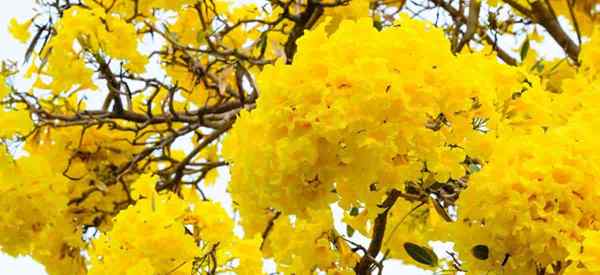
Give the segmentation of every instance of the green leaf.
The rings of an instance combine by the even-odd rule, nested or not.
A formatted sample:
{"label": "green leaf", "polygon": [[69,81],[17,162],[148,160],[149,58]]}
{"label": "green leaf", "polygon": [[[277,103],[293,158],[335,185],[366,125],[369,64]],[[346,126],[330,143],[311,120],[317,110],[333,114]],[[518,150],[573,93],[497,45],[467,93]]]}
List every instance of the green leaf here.
{"label": "green leaf", "polygon": [[352,207],[349,214],[351,215],[349,216],[357,216],[359,213],[359,209],[356,207]]}
{"label": "green leaf", "polygon": [[429,248],[417,245],[417,244],[406,242],[404,244],[404,248],[408,255],[413,259],[419,263],[434,267],[438,265],[438,258],[436,254]]}
{"label": "green leaf", "polygon": [[526,38],[526,39],[523,44],[520,51],[521,62],[523,62],[527,56],[530,47],[530,43],[529,38]]}
{"label": "green leaf", "polygon": [[477,245],[472,248],[472,253],[474,257],[480,260],[485,260],[489,258],[489,249],[487,246],[483,245]]}
{"label": "green leaf", "polygon": [[352,237],[355,232],[355,229],[349,225],[347,225],[346,228],[346,230],[348,237]]}
{"label": "green leaf", "polygon": [[379,31],[381,31],[383,28],[384,27],[382,22],[380,21],[373,21],[373,26]]}

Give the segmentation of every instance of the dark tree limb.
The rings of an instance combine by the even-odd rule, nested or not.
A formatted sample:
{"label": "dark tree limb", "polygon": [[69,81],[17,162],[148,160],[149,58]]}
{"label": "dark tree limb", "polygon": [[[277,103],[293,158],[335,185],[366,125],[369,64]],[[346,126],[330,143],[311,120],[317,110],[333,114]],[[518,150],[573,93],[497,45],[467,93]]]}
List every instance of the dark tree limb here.
{"label": "dark tree limb", "polygon": [[265,229],[262,234],[262,241],[260,247],[261,251],[263,248],[265,243],[275,224],[275,221],[280,217],[281,213],[280,211],[277,211],[272,218],[270,218]]}
{"label": "dark tree limb", "polygon": [[[563,50],[571,60],[578,64],[578,58],[580,50],[579,46],[571,39],[561,26],[550,5],[548,2],[544,2],[540,0],[531,2],[530,16],[535,20],[535,22],[545,28],[552,37]],[[518,10],[523,9],[510,1],[508,3],[514,8]]]}
{"label": "dark tree limb", "polygon": [[354,268],[354,271],[359,275],[366,275],[370,274],[371,266],[377,262],[375,260],[381,249],[385,233],[387,222],[388,213],[398,199],[398,198],[403,197],[403,193],[399,190],[393,189],[383,203],[379,205],[380,208],[384,208],[384,211],[378,214],[374,222],[372,238],[365,254],[361,258]]}
{"label": "dark tree limb", "polygon": [[[449,3],[442,0],[429,0],[437,6],[440,7],[448,13],[452,18],[454,22],[464,24],[468,24],[468,19],[461,11],[457,9]],[[507,64],[512,66],[516,66],[518,64],[516,60],[507,53],[506,51],[499,47],[495,40],[495,39],[486,34],[482,37],[488,44],[492,45],[497,54],[498,57]],[[480,28],[479,24],[477,24],[476,28]],[[473,19],[471,22],[475,22]]]}
{"label": "dark tree limb", "polygon": [[321,16],[324,10],[323,6],[319,3],[314,1],[309,1],[305,11],[301,13],[288,38],[285,44],[284,49],[286,56],[286,63],[291,64],[294,56],[297,50],[297,40],[303,35],[305,30],[312,28]]}

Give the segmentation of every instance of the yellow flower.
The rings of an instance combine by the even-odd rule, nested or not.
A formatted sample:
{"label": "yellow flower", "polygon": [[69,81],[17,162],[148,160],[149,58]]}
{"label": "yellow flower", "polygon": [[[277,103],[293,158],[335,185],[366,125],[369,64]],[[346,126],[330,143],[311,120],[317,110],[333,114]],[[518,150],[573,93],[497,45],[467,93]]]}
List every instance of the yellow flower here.
{"label": "yellow flower", "polygon": [[9,23],[9,31],[13,37],[22,43],[26,43],[29,39],[30,38],[30,34],[29,29],[33,22],[33,20],[32,19],[22,22],[24,23],[20,23],[15,19],[17,18],[12,18]]}
{"label": "yellow flower", "polygon": [[[570,249],[570,259],[576,261],[577,264],[573,264],[573,266],[577,266],[581,263],[585,268],[588,273],[586,274],[597,274],[600,270],[600,231],[594,231],[590,230],[583,233],[584,239],[581,245],[579,242],[573,243]],[[572,268],[575,272],[575,267],[569,268],[569,272]]]}
{"label": "yellow flower", "polygon": [[465,169],[461,163],[464,161],[466,156],[462,149],[454,148],[445,148],[439,151],[440,155],[437,160],[428,163],[428,168],[435,173],[435,180],[438,182],[447,182],[450,178],[454,179],[458,179],[465,175]]}
{"label": "yellow flower", "polygon": [[6,80],[5,76],[1,75],[0,76],[0,99],[4,98],[10,91],[9,87],[6,84]]}
{"label": "yellow flower", "polygon": [[138,178],[132,185],[132,192],[131,194],[134,199],[143,198],[141,197],[148,198],[152,198],[156,194],[155,187],[158,177],[154,176],[153,177],[147,174],[144,174]]}

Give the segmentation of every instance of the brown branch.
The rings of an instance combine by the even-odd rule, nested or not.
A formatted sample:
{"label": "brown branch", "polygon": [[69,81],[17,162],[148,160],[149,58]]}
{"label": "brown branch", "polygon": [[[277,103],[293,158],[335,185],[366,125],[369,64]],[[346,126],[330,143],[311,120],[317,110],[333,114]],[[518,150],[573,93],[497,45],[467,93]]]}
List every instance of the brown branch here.
{"label": "brown branch", "polygon": [[114,102],[113,109],[114,113],[123,113],[124,109],[122,100],[120,96],[120,89],[121,85],[116,79],[109,66],[104,59],[99,53],[93,53],[94,57],[99,66],[99,70],[100,74],[104,77],[107,82],[108,94],[103,104],[103,110],[107,110],[111,102]]}
{"label": "brown branch", "polygon": [[576,18],[574,10],[573,11],[575,4],[575,0],[566,0],[569,11],[570,17],[576,32],[578,41],[578,45],[581,46],[582,44],[582,37],[581,32],[577,18]]}
{"label": "brown branch", "polygon": [[518,2],[514,0],[504,0],[505,3],[509,4],[512,8],[516,10],[520,13],[528,17],[532,17],[531,10],[526,7],[522,5]]}
{"label": "brown branch", "polygon": [[532,11],[532,17],[535,21],[537,23],[544,27],[552,37],[564,51],[569,57],[572,60],[578,65],[578,58],[580,50],[579,46],[572,40],[560,25],[556,16],[553,14],[552,7],[545,4],[540,0],[536,0],[531,3]]}
{"label": "brown branch", "polygon": [[297,46],[296,41],[304,34],[304,30],[312,28],[319,18],[324,12],[323,7],[320,3],[313,1],[309,1],[305,11],[301,13],[292,30],[289,35],[284,47],[284,49],[286,56],[286,63],[291,64],[294,56],[297,50]]}
{"label": "brown branch", "polygon": [[467,20],[467,29],[465,33],[462,38],[453,51],[458,54],[467,43],[473,38],[476,33],[479,26],[479,16],[480,12],[481,4],[480,0],[470,0],[469,5],[469,12]]}
{"label": "brown branch", "polygon": [[215,140],[219,138],[222,134],[228,131],[232,126],[235,119],[234,118],[230,118],[221,129],[215,131],[209,135],[204,138],[201,143],[190,152],[175,168],[175,173],[172,179],[167,183],[158,187],[159,191],[164,189],[176,187],[181,180],[184,175],[184,169],[197,154]]}
{"label": "brown branch", "polygon": [[[435,4],[435,5],[440,7],[450,14],[453,20],[458,23],[467,23],[468,19],[464,15],[464,14],[455,8],[449,3],[448,3],[443,0],[428,0]],[[509,55],[508,53],[498,46],[494,39],[493,39],[486,34],[483,37],[486,42],[492,45],[497,54],[498,57],[507,64],[514,66],[518,64],[516,60]],[[478,29],[481,26],[477,26]]]}
{"label": "brown branch", "polygon": [[378,214],[374,222],[372,238],[368,248],[365,254],[361,258],[354,268],[354,271],[359,275],[366,275],[370,274],[370,269],[373,264],[376,263],[375,259],[379,253],[382,246],[386,228],[388,213],[399,197],[405,197],[405,194],[398,190],[394,189],[391,190],[386,199],[379,207],[385,209],[384,211]]}
{"label": "brown branch", "polygon": [[498,47],[497,42],[489,34],[485,34],[483,37],[486,42],[492,46],[496,53],[499,58],[504,61],[507,65],[515,66],[519,65],[516,59],[511,56],[505,51]]}
{"label": "brown branch", "polygon": [[270,219],[265,229],[262,234],[262,241],[260,247],[261,251],[263,249],[264,245],[266,242],[266,240],[270,233],[271,232],[276,220],[280,217],[281,213],[280,211],[277,211],[274,216]]}

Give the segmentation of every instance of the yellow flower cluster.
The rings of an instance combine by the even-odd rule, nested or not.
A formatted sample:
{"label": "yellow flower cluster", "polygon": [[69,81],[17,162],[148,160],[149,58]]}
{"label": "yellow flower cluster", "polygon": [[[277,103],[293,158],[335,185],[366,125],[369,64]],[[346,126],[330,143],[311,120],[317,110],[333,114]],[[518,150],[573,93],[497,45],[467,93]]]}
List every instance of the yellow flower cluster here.
{"label": "yellow flower cluster", "polygon": [[576,261],[577,266],[568,269],[565,274],[570,275],[578,275],[597,274],[600,270],[600,231],[587,231],[583,233],[584,242],[571,246],[569,251],[572,256],[570,260]]}
{"label": "yellow flower cluster", "polygon": [[[367,0],[357,0],[355,1],[351,1],[347,4],[337,8],[325,9],[324,15],[322,21],[329,25],[326,28],[327,32],[331,33],[335,31],[343,20],[356,20],[370,16],[370,7],[371,1]],[[329,22],[326,21],[328,17],[332,20]]]}
{"label": "yellow flower cluster", "polygon": [[[126,134],[113,132],[107,127],[97,129],[88,129],[79,137],[81,129],[73,128],[68,128],[54,132],[51,129],[44,142],[54,141],[57,146],[63,146],[64,150],[57,158],[62,157],[61,161],[57,162],[57,166],[62,166],[62,175],[66,176],[69,183],[70,211],[78,224],[95,224],[100,230],[105,230],[111,227],[111,219],[119,211],[127,206],[130,202],[128,195],[128,186],[139,176],[134,172],[119,178],[118,168],[126,165],[141,149],[135,147],[125,140],[130,137]],[[37,148],[27,147],[28,152],[37,155],[45,155]]]}
{"label": "yellow flower cluster", "polygon": [[0,109],[0,123],[5,126],[0,129],[0,137],[5,138],[9,138],[13,137],[17,134],[22,136],[27,134],[31,131],[33,127],[30,115],[27,110],[23,109],[20,105],[17,108],[9,110]]}
{"label": "yellow flower cluster", "polygon": [[[119,16],[107,14],[103,8],[93,5],[91,9],[74,7],[67,10],[56,26],[56,34],[49,42],[42,56],[47,55],[47,61],[43,66],[39,74],[35,87],[50,90],[56,94],[77,89],[96,89],[92,79],[93,70],[85,64],[86,52],[92,54],[94,59],[103,59],[102,55],[124,61],[125,68],[135,73],[141,73],[145,71],[146,58],[139,52],[136,31],[134,25],[128,23]],[[42,76],[51,78],[50,84],[43,81]]]}
{"label": "yellow flower cluster", "polygon": [[[137,176],[132,174],[122,179],[122,184],[116,180],[116,164],[121,164],[131,159],[136,150],[131,146],[106,128],[89,129],[82,135],[79,129],[67,128],[49,130],[43,128],[22,148],[26,155],[14,159],[2,148],[3,152],[0,169],[0,190],[6,197],[0,204],[4,210],[0,215],[0,246],[4,252],[10,255],[30,255],[45,266],[49,274],[85,274],[85,260],[80,254],[87,246],[82,240],[84,226],[93,226],[99,229],[106,230],[110,228],[112,216],[130,203],[125,187]],[[9,132],[7,136],[12,136],[16,132]]]}
{"label": "yellow flower cluster", "polygon": [[[325,7],[323,17],[300,37],[292,64],[285,64],[284,51],[290,29],[309,2],[285,0],[272,10],[254,5],[236,6],[230,0],[215,0],[208,9],[195,0],[84,0],[66,10],[52,27],[52,36],[25,76],[36,76],[33,88],[50,90],[56,96],[14,104],[19,93],[4,83],[9,74],[0,71],[0,99],[7,100],[0,110],[0,195],[0,249],[11,255],[30,255],[45,266],[50,274],[169,274],[212,273],[261,274],[264,258],[273,258],[278,271],[287,274],[352,274],[361,254],[353,252],[345,235],[373,236],[376,216],[386,213],[387,223],[379,255],[413,262],[405,244],[426,247],[431,240],[453,241],[462,268],[474,274],[533,274],[542,269],[559,269],[570,275],[600,273],[599,179],[600,161],[600,28],[592,29],[597,20],[596,1],[577,1],[575,13],[589,42],[582,46],[580,67],[574,68],[566,62],[534,76],[527,67],[506,67],[484,52],[452,54],[446,35],[431,25],[402,16],[392,26],[381,28],[368,17],[380,19],[373,0],[354,0],[340,8]],[[131,94],[127,107],[145,112],[151,91],[156,102],[148,112],[168,116],[165,105],[181,112],[205,105],[216,107],[240,99],[247,81],[256,79],[260,95],[253,110],[243,110],[223,143],[215,140],[192,158],[210,163],[231,162],[229,190],[234,202],[236,220],[219,204],[202,200],[194,188],[179,185],[177,194],[155,190],[157,180],[147,172],[185,158],[185,151],[160,147],[170,153],[149,164],[127,166],[146,147],[142,145],[156,133],[138,135],[105,127],[56,126],[50,118],[32,132],[32,122],[43,117],[30,109],[38,107],[68,118],[87,102],[75,91],[96,89],[97,72],[108,78],[119,61],[129,73],[144,74],[148,57],[138,47],[150,34],[163,36],[158,44],[166,83]],[[27,43],[35,17],[22,23],[12,20],[8,29],[17,40]],[[443,213],[433,186],[446,186],[461,183]],[[340,233],[335,228],[331,205],[341,206],[347,231]],[[169,121],[145,127],[160,132],[186,123]],[[380,204],[396,191],[403,195],[385,212]],[[564,1],[550,0],[559,15],[570,17]],[[113,126],[138,128],[139,124],[108,118]],[[211,170],[202,181],[209,186],[217,179],[217,170]],[[226,31],[227,26],[248,18],[257,21]],[[81,239],[92,228],[99,231],[90,242]],[[457,263],[449,262],[421,267],[434,270]],[[252,74],[242,82],[238,77],[243,66]],[[11,141],[23,141],[23,146],[14,150]],[[403,5],[405,1],[391,1],[385,7]],[[191,139],[194,148],[206,139]],[[174,96],[169,94],[170,85],[177,86]],[[198,136],[204,130],[192,124]],[[22,98],[37,96],[36,89]],[[530,2],[515,0],[526,7]]]}
{"label": "yellow flower cluster", "polygon": [[[517,69],[501,65],[483,54],[454,56],[447,50],[450,46],[441,31],[418,21],[402,18],[395,27],[377,31],[370,20],[343,21],[337,31],[328,37],[323,25],[308,33],[300,40],[298,53],[291,66],[280,63],[265,68],[257,79],[261,93],[256,110],[242,113],[224,144],[224,155],[232,161],[230,185],[234,200],[239,203],[243,223],[250,232],[257,232],[266,224],[264,214],[266,209],[273,207],[287,214],[305,215],[309,209],[323,209],[337,200],[345,210],[354,205],[373,207],[380,203],[391,188],[403,190],[406,182],[421,184],[432,175],[439,183],[465,176],[464,162],[468,156],[473,159],[486,159],[494,133],[511,125],[527,125],[550,118],[538,116],[534,103],[545,96],[538,80]],[[486,121],[485,126],[475,125],[475,121]]]}
{"label": "yellow flower cluster", "polygon": [[[549,112],[554,113],[556,123],[525,134],[504,133],[494,146],[493,154],[481,171],[471,177],[468,188],[462,193],[458,204],[459,222],[448,226],[448,239],[453,240],[467,270],[478,273],[497,274],[535,274],[536,270],[561,262],[564,269],[569,259],[573,261],[567,270],[567,274],[595,274],[598,270],[599,261],[595,257],[597,235],[600,229],[597,222],[600,212],[597,202],[600,198],[600,189],[597,184],[600,174],[600,158],[596,152],[599,147],[600,108],[595,104],[600,98],[600,81],[598,72],[600,32],[596,32],[592,37],[592,42],[583,46],[582,64],[577,74],[562,81],[561,94],[556,95],[547,107]],[[477,258],[472,251],[476,245],[483,245],[489,248],[489,259]]]}
{"label": "yellow flower cluster", "polygon": [[[465,261],[465,268],[473,272],[507,272],[513,274],[534,274],[538,266],[545,267],[568,256],[567,246],[581,237],[582,230],[596,227],[594,221],[600,214],[600,210],[594,202],[600,199],[595,183],[600,175],[598,164],[600,160],[589,153],[592,149],[590,140],[575,140],[569,131],[551,130],[544,132],[540,132],[526,136],[518,136],[506,137],[496,143],[494,152],[487,165],[470,179],[469,187],[462,193],[458,205],[460,222],[450,227],[451,240],[456,241],[456,249]],[[486,260],[475,259],[471,250],[477,245],[484,245],[490,248],[490,257]],[[519,143],[513,142],[516,138],[521,139]],[[505,257],[511,258],[505,263]]]}
{"label": "yellow flower cluster", "polygon": [[[183,199],[173,194],[159,194],[154,191],[155,179],[145,175],[137,180],[132,187],[134,196],[137,200],[135,204],[120,212],[115,218],[113,228],[93,241],[90,251],[91,263],[90,275],[97,274],[189,274],[194,271],[210,271],[223,272],[234,271],[238,274],[259,274],[262,269],[262,254],[259,249],[261,241],[260,237],[243,240],[233,235],[233,221],[218,204],[199,200],[194,189],[189,189]],[[239,260],[235,264],[234,259]]]}
{"label": "yellow flower cluster", "polygon": [[13,37],[22,43],[26,43],[29,39],[31,35],[29,31],[30,26],[33,22],[32,20],[28,20],[22,23],[20,23],[14,18],[12,18],[9,23],[9,31]]}
{"label": "yellow flower cluster", "polygon": [[[56,167],[56,160],[52,160],[40,155],[20,158],[16,160],[12,159],[3,148],[0,163],[0,191],[3,195],[0,206],[4,210],[0,212],[0,246],[3,252],[13,256],[22,255],[30,255],[45,266],[47,271],[52,274],[85,274],[84,260],[80,254],[80,248],[84,246],[81,239],[82,229],[75,222],[68,208],[69,197],[68,185],[60,173],[60,169],[65,167]],[[52,149],[46,153],[57,153]]]}
{"label": "yellow flower cluster", "polygon": [[310,212],[310,218],[294,220],[282,217],[276,221],[267,239],[266,246],[266,251],[270,251],[277,264],[278,271],[288,274],[311,274],[317,270],[331,274],[354,274],[352,269],[358,260],[358,256],[351,251],[347,243],[337,234],[333,228],[332,213],[328,210]]}

